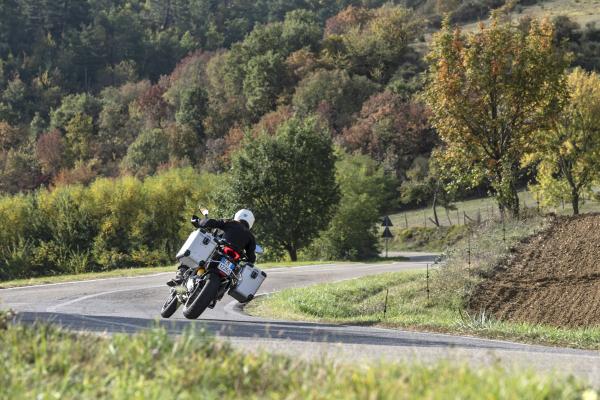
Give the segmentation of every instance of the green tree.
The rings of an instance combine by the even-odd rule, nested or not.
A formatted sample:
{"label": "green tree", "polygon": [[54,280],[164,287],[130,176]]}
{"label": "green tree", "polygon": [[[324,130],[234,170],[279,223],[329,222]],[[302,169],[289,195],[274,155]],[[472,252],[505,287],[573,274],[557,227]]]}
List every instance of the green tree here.
{"label": "green tree", "polygon": [[465,36],[457,29],[453,32],[447,20],[440,32],[435,35],[428,59],[430,64],[425,97],[432,111],[432,122],[446,146],[446,157],[462,164],[462,175],[476,171],[475,176],[488,178],[501,210],[508,210],[515,215],[519,213],[519,201],[516,187],[519,170],[519,162],[534,134],[541,128],[548,125],[551,116],[560,110],[565,94],[563,74],[568,62],[567,56],[553,44],[553,26],[547,21],[542,22],[532,21],[529,30],[525,32],[507,22],[502,22],[495,15],[487,28],[482,24],[477,32]]}
{"label": "green tree", "polygon": [[73,157],[73,160],[88,160],[92,155],[92,143],[94,132],[93,118],[82,113],[78,113],[74,117],[70,119],[65,128],[66,133],[65,136],[70,155]]}
{"label": "green tree", "polygon": [[423,21],[410,10],[397,6],[387,5],[377,9],[369,9],[349,7],[335,17],[327,21],[326,36],[323,42],[322,60],[326,63],[367,77],[377,82],[386,82],[400,64],[410,44],[422,31]]}
{"label": "green tree", "polygon": [[566,199],[571,202],[574,215],[578,214],[581,197],[585,193],[591,191],[593,182],[597,178],[600,171],[599,163],[600,159],[600,76],[596,73],[588,73],[577,67],[568,77],[567,80],[570,97],[566,106],[556,118],[550,128],[541,132],[537,137],[536,145],[533,152],[529,153],[524,159],[525,165],[539,160],[537,178],[538,184],[533,186],[534,190],[541,194],[544,203],[555,205],[561,201]]}
{"label": "green tree", "polygon": [[119,88],[109,87],[103,90],[100,95],[102,109],[98,117],[98,130],[99,152],[103,162],[114,162],[121,159],[126,153],[128,147],[133,141],[142,128],[141,116],[130,113],[130,109],[136,109],[132,105],[143,93],[147,92],[151,84],[147,81],[141,81],[134,84],[125,84]]}
{"label": "green tree", "polygon": [[64,130],[69,122],[76,116],[79,114],[84,114],[90,116],[95,120],[101,110],[101,102],[93,96],[84,93],[65,96],[62,100],[61,106],[51,112],[50,127],[52,129],[56,128]]}
{"label": "green tree", "polygon": [[316,255],[329,259],[363,259],[377,256],[379,252],[378,224],[390,192],[395,191],[395,180],[385,175],[383,170],[376,162],[365,155],[350,155],[343,152],[336,164],[336,178],[340,187],[341,197],[340,203],[328,227],[312,245],[312,250]]}
{"label": "green tree", "polygon": [[245,69],[245,76],[243,82],[243,93],[246,100],[246,106],[251,116],[254,121],[258,120],[262,115],[274,109],[275,107],[277,96],[284,87],[286,78],[286,69],[282,57],[271,51],[266,53],[257,55],[249,60]]}
{"label": "green tree", "polygon": [[446,171],[440,165],[436,156],[437,152],[434,152],[430,158],[418,157],[414,160],[412,168],[407,173],[407,180],[403,182],[400,188],[401,200],[403,204],[428,204],[432,207],[433,215],[432,223],[439,228],[440,223],[437,211],[437,206],[442,206],[451,225],[449,211],[456,209],[452,202],[454,199],[454,192],[448,182],[452,177],[445,173]]}
{"label": "green tree", "polygon": [[176,120],[179,124],[187,126],[195,132],[199,140],[204,140],[204,130],[203,121],[207,113],[207,95],[205,90],[200,87],[193,87],[183,91],[180,101],[179,108],[175,116]]}
{"label": "green tree", "polygon": [[351,123],[353,119],[353,114],[360,110],[362,104],[376,91],[379,86],[365,77],[360,75],[350,76],[345,70],[318,70],[308,76],[299,83],[292,99],[293,106],[302,116],[318,112],[329,119],[334,129],[340,130]]}
{"label": "green tree", "polygon": [[7,152],[0,152],[0,192],[16,193],[35,189],[41,182],[41,174],[40,167],[32,151],[28,149],[12,149]]}
{"label": "green tree", "polygon": [[323,33],[322,29],[314,13],[307,10],[295,10],[286,14],[283,25],[282,38],[287,45],[289,51],[297,50],[306,47],[316,50]]}
{"label": "green tree", "polygon": [[132,172],[137,175],[142,176],[154,173],[160,165],[166,163],[169,159],[169,141],[167,135],[160,129],[151,129],[141,133],[129,147],[126,155],[122,163],[123,168],[128,171]]}
{"label": "green tree", "polygon": [[335,158],[329,133],[313,118],[299,119],[293,117],[279,128],[274,136],[263,134],[252,140],[247,140],[242,149],[233,156],[230,178],[223,186],[223,193],[216,196],[229,213],[235,209],[244,207],[253,210],[257,220],[255,227],[258,239],[277,251],[286,250],[293,261],[297,260],[298,251],[309,244],[329,223],[339,199],[339,189],[335,180]]}

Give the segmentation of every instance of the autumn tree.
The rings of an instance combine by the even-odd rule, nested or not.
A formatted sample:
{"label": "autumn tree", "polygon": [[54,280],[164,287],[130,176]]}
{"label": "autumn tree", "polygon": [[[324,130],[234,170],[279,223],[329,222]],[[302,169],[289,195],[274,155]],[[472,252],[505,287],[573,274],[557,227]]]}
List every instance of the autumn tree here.
{"label": "autumn tree", "polygon": [[456,192],[447,184],[451,178],[444,168],[441,168],[437,155],[439,151],[434,151],[428,159],[422,156],[415,158],[412,166],[407,172],[407,178],[400,187],[401,203],[408,204],[424,205],[428,204],[432,207],[433,219],[429,218],[437,228],[441,225],[437,210],[439,206],[443,207],[450,225],[452,225],[449,214],[449,210],[455,210],[456,208],[452,203],[455,199]]}
{"label": "autumn tree", "polygon": [[50,176],[55,176],[62,167],[66,164],[65,157],[65,144],[60,131],[54,129],[54,131],[42,134],[38,139],[36,143],[36,149],[35,153],[44,174]]}
{"label": "autumn tree", "polygon": [[323,41],[321,56],[324,62],[336,68],[346,69],[354,73],[364,75],[377,82],[386,82],[401,62],[410,42],[416,38],[422,30],[422,20],[409,10],[398,6],[387,5],[376,9],[355,8],[351,6],[326,22],[326,35]]}
{"label": "autumn tree", "polygon": [[537,185],[533,186],[534,190],[542,194],[541,199],[548,204],[555,204],[566,199],[572,203],[573,214],[578,215],[581,197],[586,192],[591,192],[593,180],[598,177],[600,157],[600,75],[577,68],[567,78],[568,89],[570,96],[568,103],[549,128],[542,131],[536,137],[536,145],[533,151],[524,158],[525,165],[538,161]]}
{"label": "autumn tree", "polygon": [[567,56],[553,44],[553,25],[547,21],[540,22],[533,20],[528,31],[523,31],[494,15],[488,27],[481,23],[478,31],[463,36],[459,29],[452,30],[447,20],[434,38],[428,60],[430,64],[425,98],[432,112],[432,121],[446,147],[446,157],[460,162],[463,172],[489,180],[501,210],[508,210],[514,215],[518,214],[519,204],[517,193],[517,182],[520,160],[531,141],[532,135],[549,124],[551,116],[560,111],[565,93],[563,74],[568,62]]}
{"label": "autumn tree", "polygon": [[339,70],[316,70],[316,71],[309,75],[299,83],[292,99],[292,104],[295,110],[301,115],[308,115],[316,112],[327,118],[335,130],[339,131],[350,124],[353,118],[353,114],[360,110],[362,103],[380,87],[364,76],[356,75],[352,76],[347,71]]}
{"label": "autumn tree", "polygon": [[437,139],[435,133],[428,120],[428,111],[422,103],[403,99],[400,95],[387,91],[373,95],[363,104],[355,122],[349,127],[344,129],[339,139],[342,145],[349,151],[358,151],[368,155],[382,165],[385,169],[394,171],[398,178],[404,179],[406,171],[417,156],[427,154],[432,150]]}

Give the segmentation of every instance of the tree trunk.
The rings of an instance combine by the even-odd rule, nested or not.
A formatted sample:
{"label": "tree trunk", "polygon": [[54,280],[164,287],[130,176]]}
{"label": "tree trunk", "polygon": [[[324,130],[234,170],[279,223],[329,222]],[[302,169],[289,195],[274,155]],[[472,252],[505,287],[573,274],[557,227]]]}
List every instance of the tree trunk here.
{"label": "tree trunk", "polygon": [[513,217],[518,217],[520,211],[519,206],[520,202],[519,200],[518,193],[515,187],[511,187],[510,198],[510,203],[508,207],[507,207]]}
{"label": "tree trunk", "polygon": [[573,215],[578,215],[579,213],[579,209],[580,195],[577,189],[576,188],[572,188],[571,198],[573,210]]}
{"label": "tree trunk", "polygon": [[444,207],[445,211],[449,224],[449,226],[452,226],[453,224],[451,220],[449,211],[448,207]]}
{"label": "tree trunk", "polygon": [[289,246],[287,246],[287,250],[290,257],[291,261],[297,261],[297,250],[295,246],[291,245]]}
{"label": "tree trunk", "polygon": [[517,174],[518,170],[516,166],[512,166],[509,168],[499,168],[496,172],[496,180],[493,184],[496,194],[500,212],[507,211],[514,217],[518,217],[519,213],[519,199],[517,189],[515,183],[517,179]]}
{"label": "tree trunk", "polygon": [[434,219],[433,221],[436,226],[437,227],[441,226],[440,225],[436,207],[437,207],[437,192],[434,192],[433,197],[433,204],[432,206]]}

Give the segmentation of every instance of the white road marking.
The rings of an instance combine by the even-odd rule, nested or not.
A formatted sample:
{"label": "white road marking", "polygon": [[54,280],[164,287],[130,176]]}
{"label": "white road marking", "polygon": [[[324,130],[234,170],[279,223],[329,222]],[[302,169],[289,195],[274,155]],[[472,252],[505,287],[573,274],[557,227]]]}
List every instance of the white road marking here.
{"label": "white road marking", "polygon": [[[152,274],[133,276],[125,276],[104,278],[86,279],[75,281],[62,282],[42,284],[5,288],[0,288],[0,292],[25,289],[30,289],[53,286],[65,285],[80,284],[103,281],[119,279],[138,279],[158,276],[172,274],[176,271],[174,267],[173,272],[163,272]],[[279,267],[265,268],[266,271],[271,271],[268,273],[282,272],[290,270],[323,266],[328,267],[336,265],[343,266],[348,264],[317,264],[315,265],[306,265],[290,267]]]}
{"label": "white road marking", "polygon": [[169,274],[173,274],[173,272],[162,272],[160,273],[150,274],[146,275],[132,276],[126,276],[105,278],[101,278],[86,280],[73,281],[53,283],[32,285],[7,288],[0,289],[0,293],[4,291],[8,291],[26,289],[54,286],[75,284],[79,284],[111,280],[120,279],[120,280],[127,279],[136,279],[152,277]]}
{"label": "white road marking", "polygon": [[75,303],[102,296],[115,293],[133,291],[150,289],[163,287],[165,285],[156,285],[154,286],[150,286],[142,288],[132,288],[101,292],[76,298],[69,301],[58,304],[47,308],[46,311],[49,312],[56,312],[57,309],[74,304]]}

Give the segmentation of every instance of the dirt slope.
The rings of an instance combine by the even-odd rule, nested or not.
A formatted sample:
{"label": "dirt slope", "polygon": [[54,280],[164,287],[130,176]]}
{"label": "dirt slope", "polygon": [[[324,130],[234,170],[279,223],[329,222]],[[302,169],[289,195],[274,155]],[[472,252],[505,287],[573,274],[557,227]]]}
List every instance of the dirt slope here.
{"label": "dirt slope", "polygon": [[477,312],[484,310],[501,320],[522,321],[562,326],[577,327],[600,325],[600,213],[568,218],[559,218],[546,230],[518,246],[510,260],[496,267],[491,276],[483,281],[474,291],[469,304],[470,311]]}

